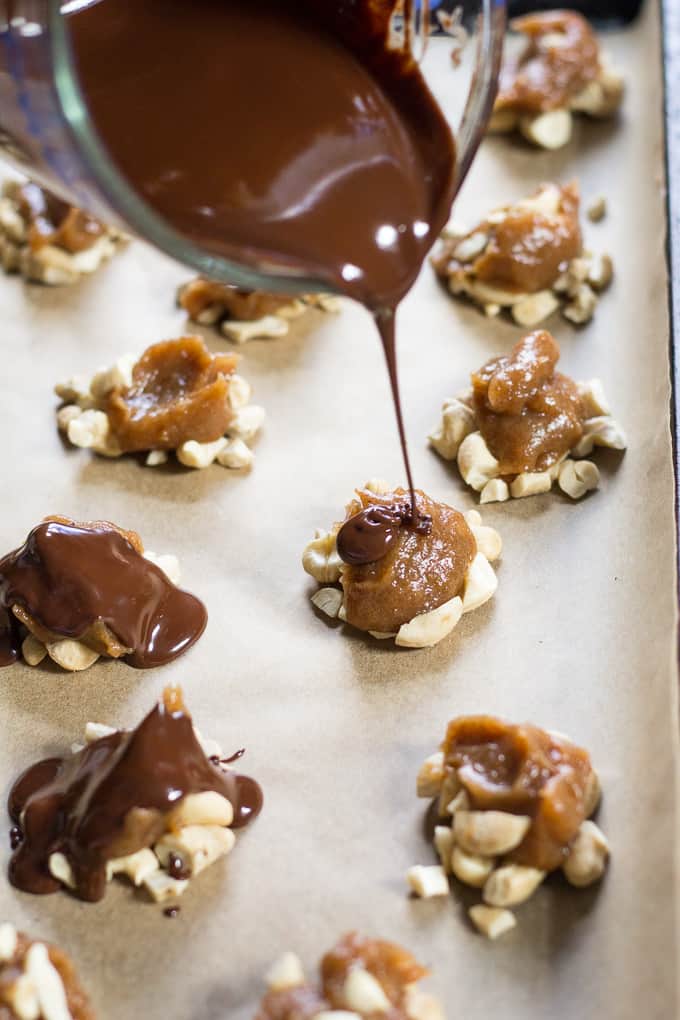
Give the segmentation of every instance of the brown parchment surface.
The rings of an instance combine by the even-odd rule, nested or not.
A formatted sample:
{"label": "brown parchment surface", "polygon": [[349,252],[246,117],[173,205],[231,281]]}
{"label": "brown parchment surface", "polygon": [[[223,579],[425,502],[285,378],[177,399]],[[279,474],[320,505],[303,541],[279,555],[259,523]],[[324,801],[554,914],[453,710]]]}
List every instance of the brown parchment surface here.
{"label": "brown parchment surface", "polygon": [[[3,475],[0,547],[9,551],[45,513],[109,519],[140,532],[148,548],[179,555],[185,585],[206,600],[211,619],[203,639],[188,655],[161,671],[145,672],[103,662],[81,676],[19,665],[0,672],[0,785],[3,796],[21,768],[78,740],[88,719],[126,726],[138,722],[168,681],[181,681],[198,726],[230,751],[247,746],[243,767],[265,787],[265,809],[256,824],[240,836],[232,856],[193,882],[174,921],[125,883],[112,885],[101,905],[86,905],[64,894],[41,898],[19,893],[0,877],[0,916],[71,951],[103,1019],[245,1020],[253,1015],[266,966],[284,949],[295,949],[310,969],[341,932],[354,928],[401,941],[434,969],[430,985],[444,997],[449,1018],[521,1020],[672,1020],[677,1014],[677,759],[673,489],[669,424],[668,334],[658,21],[653,3],[635,28],[610,36],[607,46],[628,72],[629,89],[620,123],[578,123],[572,144],[561,153],[541,153],[506,138],[486,141],[456,207],[457,216],[472,222],[492,204],[524,195],[543,179],[579,177],[586,199],[605,193],[610,211],[602,225],[585,224],[589,246],[615,255],[616,278],[589,327],[578,331],[558,317],[551,322],[563,350],[563,369],[578,378],[600,377],[630,440],[627,455],[597,455],[604,477],[600,491],[576,505],[556,493],[482,509],[505,541],[497,596],[433,650],[406,652],[327,625],[307,602],[314,586],[300,568],[300,552],[315,528],[336,520],[353,487],[373,475],[404,481],[381,352],[366,313],[347,304],[340,318],[316,316],[296,325],[289,338],[245,346],[241,368],[269,413],[252,475],[144,468],[135,460],[106,461],[62,446],[55,429],[53,383],[77,371],[86,372],[184,328],[172,294],[187,272],[135,243],[92,280],[58,292],[0,277],[0,428]],[[438,745],[450,716],[480,710],[563,730],[591,750],[606,791],[599,821],[614,847],[611,865],[603,885],[581,892],[551,881],[518,914],[519,928],[493,945],[472,932],[458,887],[450,899],[410,901],[403,876],[410,864],[435,862],[421,828],[426,805],[413,795],[418,763]],[[454,470],[427,449],[426,437],[444,399],[465,385],[468,372],[516,341],[520,330],[446,298],[428,266],[401,311],[399,342],[406,418],[417,484],[465,509],[476,504]],[[454,93],[456,79],[445,60],[437,70],[439,90]],[[0,876],[6,873],[9,825],[0,818]],[[213,350],[227,344],[206,330]]]}

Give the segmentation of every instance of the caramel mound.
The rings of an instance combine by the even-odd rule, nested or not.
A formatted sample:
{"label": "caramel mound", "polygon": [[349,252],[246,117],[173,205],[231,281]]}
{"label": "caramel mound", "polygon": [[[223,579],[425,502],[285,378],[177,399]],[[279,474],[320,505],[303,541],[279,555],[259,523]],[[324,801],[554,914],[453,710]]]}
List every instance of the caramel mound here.
{"label": "caramel mound", "polygon": [[108,416],[112,430],[123,452],[178,449],[185,441],[212,442],[224,434],[233,418],[229,395],[229,378],[234,372],[237,360],[232,354],[212,355],[200,337],[186,336],[179,339],[160,342],[149,347],[134,366],[132,386],[126,389],[117,388],[109,392],[102,401],[101,408]]}
{"label": "caramel mound", "polygon": [[36,252],[46,245],[51,244],[73,254],[86,250],[106,233],[106,228],[97,220],[81,210],[70,206],[57,197],[45,191],[33,182],[25,182],[12,191],[12,197],[27,228],[28,243],[32,251]]}
{"label": "caramel mound", "polygon": [[[345,598],[346,621],[360,629],[392,634],[415,617],[436,608],[458,595],[461,591],[467,571],[476,552],[475,539],[462,514],[445,504],[433,501],[420,490],[416,490],[418,512],[432,517],[432,529],[426,534],[420,534],[406,526],[400,528],[396,540],[383,557],[375,562],[358,565],[344,564],[341,577]],[[368,490],[357,490],[357,497],[347,508],[346,520],[364,508],[371,506],[390,506],[410,501],[409,493],[402,488],[380,496]]]}
{"label": "caramel mound", "polygon": [[315,989],[308,985],[302,985],[297,987],[270,991],[263,999],[254,1020],[313,1020],[319,1013],[330,1009],[328,1002],[321,998]]}
{"label": "caramel mound", "polygon": [[[73,1020],[95,1020],[95,1015],[91,1007],[87,996],[80,983],[74,966],[68,955],[61,950],[47,943],[42,943],[46,947],[50,961],[60,975],[66,995],[68,1010]],[[25,959],[30,947],[38,940],[33,940],[21,932],[17,932],[17,944],[12,960],[0,964],[0,1020],[13,1020],[17,1015],[9,1005],[5,1003],[5,994],[24,971]]]}
{"label": "caramel mound", "polygon": [[529,724],[511,725],[490,716],[471,716],[454,719],[449,725],[442,747],[447,767],[458,771],[458,777],[470,798],[474,810],[495,810],[530,816],[533,822],[523,841],[508,857],[516,863],[546,871],[554,870],[563,864],[568,850],[587,814],[587,789],[593,771],[588,753],[565,739]]}
{"label": "caramel mound", "polygon": [[557,212],[551,214],[520,207],[509,207],[504,218],[498,223],[484,222],[474,230],[489,233],[491,239],[484,252],[467,268],[478,280],[491,285],[519,292],[533,293],[550,287],[571,260],[582,252],[582,236],[579,221],[579,209],[580,199],[578,187],[574,182],[560,188],[560,202]]}
{"label": "caramel mound", "polygon": [[600,66],[598,41],[587,20],[579,14],[569,11],[552,11],[513,19],[510,28],[527,36],[527,46],[519,58],[507,61],[501,72],[498,96],[493,111],[510,110],[520,113],[535,114],[568,106],[570,100],[598,76]]}
{"label": "caramel mound", "polygon": [[389,1012],[389,1020],[407,1020],[406,1005],[407,987],[427,976],[429,971],[418,963],[409,951],[391,942],[363,937],[355,933],[349,933],[343,937],[335,947],[323,957],[321,964],[322,985],[324,994],[334,1008],[346,1008],[343,992],[346,979],[352,968],[360,965],[378,980],[393,1008]]}
{"label": "caramel mound", "polygon": [[240,321],[254,321],[269,315],[274,315],[283,307],[290,304],[295,298],[281,294],[274,294],[262,291],[253,291],[209,280],[204,277],[197,277],[181,289],[179,296],[179,305],[185,309],[192,320],[197,320],[203,311],[214,305],[223,306],[224,316]]}
{"label": "caramel mound", "polygon": [[472,377],[473,391],[473,406],[477,423],[490,451],[500,464],[500,474],[506,476],[546,470],[577,444],[583,432],[584,412],[576,384],[568,377],[554,371],[560,354],[558,345],[549,332],[541,330],[527,334],[513,347],[510,353],[490,360]]}

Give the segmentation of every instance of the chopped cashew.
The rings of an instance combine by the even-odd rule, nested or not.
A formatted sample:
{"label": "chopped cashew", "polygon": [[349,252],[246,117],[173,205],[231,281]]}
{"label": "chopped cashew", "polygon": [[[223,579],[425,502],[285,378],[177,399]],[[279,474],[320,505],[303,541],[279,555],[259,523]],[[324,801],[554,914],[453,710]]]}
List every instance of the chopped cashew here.
{"label": "chopped cashew", "polygon": [[237,410],[247,405],[252,394],[252,386],[241,376],[235,373],[228,378],[228,393],[230,406],[233,410]]}
{"label": "chopped cashew", "polygon": [[438,751],[426,758],[420,768],[417,778],[417,797],[432,798],[439,795],[446,776],[444,765],[444,755],[442,751]]}
{"label": "chopped cashew", "polygon": [[449,882],[444,868],[440,865],[422,866],[412,866],[406,873],[407,881],[413,892],[420,898],[430,898],[447,895],[449,891]]}
{"label": "chopped cashew", "polygon": [[414,648],[432,647],[444,638],[455,628],[463,613],[463,604],[460,597],[456,596],[435,609],[419,615],[400,627],[395,639],[395,644],[401,647]]}
{"label": "chopped cashew", "polygon": [[474,558],[466,574],[463,598],[463,613],[467,613],[480,607],[493,596],[498,586],[498,579],[486,556],[479,551]]}
{"label": "chopped cashew", "polygon": [[544,472],[524,473],[517,476],[510,484],[510,491],[513,498],[522,498],[550,491],[552,485],[552,481],[549,470]]}
{"label": "chopped cashew", "polygon": [[511,863],[500,867],[491,873],[484,887],[483,896],[485,903],[491,906],[500,907],[506,907],[518,905],[526,901],[538,887],[546,876],[546,872],[530,867],[526,867]]}
{"label": "chopped cashew", "polygon": [[168,462],[169,457],[167,451],[163,450],[151,450],[147,455],[145,461],[146,466],[153,467],[162,465]]}
{"label": "chopped cashew", "polygon": [[23,658],[26,663],[31,666],[35,666],[41,663],[47,654],[47,649],[33,634],[28,634],[22,643],[21,649]]}
{"label": "chopped cashew", "polygon": [[447,814],[453,817],[457,811],[465,810],[469,810],[470,804],[469,795],[465,789],[460,789],[451,801],[447,804]]}
{"label": "chopped cashew", "polygon": [[477,231],[462,239],[453,252],[453,258],[460,262],[472,262],[483,252],[489,241],[489,235],[482,231]]}
{"label": "chopped cashew", "polygon": [[141,885],[147,877],[159,869],[159,860],[150,848],[144,848],[139,851],[121,858],[115,858],[108,861],[106,866],[108,882],[117,874],[125,874],[137,887]]}
{"label": "chopped cashew", "polygon": [[431,432],[428,438],[431,445],[445,460],[452,460],[456,458],[463,439],[475,430],[475,418],[472,409],[457,398],[450,398],[443,406],[441,423]]}
{"label": "chopped cashew", "polygon": [[445,1020],[444,1013],[440,1001],[432,995],[419,989],[414,983],[406,987],[405,1013],[409,1020]]}
{"label": "chopped cashew", "polygon": [[480,494],[480,504],[507,501],[510,497],[510,491],[507,482],[501,479],[492,479],[485,485]]}
{"label": "chopped cashew", "polygon": [[598,773],[592,768],[589,774],[586,788],[584,796],[584,807],[586,818],[590,817],[595,811],[600,803],[601,795],[601,786]]}
{"label": "chopped cashew", "polygon": [[451,856],[450,869],[458,880],[471,887],[480,888],[484,886],[495,865],[494,858],[487,857],[477,854],[468,853],[454,843]]}
{"label": "chopped cashew", "polygon": [[502,541],[499,533],[493,528],[483,525],[478,511],[469,511],[464,515],[468,525],[472,531],[475,539],[478,551],[488,560],[492,562],[500,557],[502,550]]}
{"label": "chopped cashew", "polygon": [[596,824],[589,819],[582,823],[575,841],[563,866],[563,871],[568,881],[576,887],[584,887],[594,883],[603,876],[610,850],[609,844],[605,836]]}
{"label": "chopped cashew", "polygon": [[561,148],[569,142],[572,134],[573,120],[571,113],[565,109],[557,109],[534,116],[524,116],[519,118],[519,129],[525,138],[535,144],[547,150],[553,150]]}
{"label": "chopped cashew", "polygon": [[85,740],[87,744],[89,744],[95,741],[114,734],[118,732],[115,728],[102,724],[94,722],[89,722],[86,724],[85,735]]}
{"label": "chopped cashew", "polygon": [[181,577],[181,570],[178,558],[171,554],[158,555],[149,550],[144,550],[144,558],[155,564],[168,578],[175,585],[179,584]]}
{"label": "chopped cashew", "polygon": [[456,771],[451,770],[446,773],[445,778],[440,790],[438,802],[438,815],[443,818],[452,815],[451,805],[461,792],[460,782]]}
{"label": "chopped cashew", "polygon": [[460,810],[455,813],[453,826],[455,842],[466,851],[484,856],[497,856],[507,853],[517,847],[523,840],[531,824],[531,817],[493,810],[483,811],[474,811]]}
{"label": "chopped cashew", "polygon": [[201,824],[187,826],[176,832],[167,833],[154,845],[154,851],[163,867],[167,867],[170,854],[177,854],[186,864],[192,877],[197,875],[212,863],[232,850],[235,842],[235,836],[231,829],[218,825],[209,825]]}
{"label": "chopped cashew", "polygon": [[513,913],[506,909],[492,907],[482,904],[476,904],[469,909],[468,914],[477,929],[491,940],[495,940],[516,926],[516,919]]}
{"label": "chopped cashew", "polygon": [[171,878],[164,870],[159,870],[148,875],[143,881],[144,886],[156,902],[163,902],[181,896],[188,886],[188,880],[179,880]]}
{"label": "chopped cashew", "polygon": [[302,563],[304,570],[320,583],[334,583],[339,581],[341,572],[342,562],[337,551],[336,540],[336,534],[332,532],[327,532],[318,529],[314,539],[306,546],[302,556]]}
{"label": "chopped cashew", "polygon": [[460,445],[457,456],[457,461],[460,472],[465,482],[477,491],[481,491],[490,480],[498,476],[499,472],[499,462],[493,456],[480,432],[471,432],[463,440]]}
{"label": "chopped cashew", "polygon": [[237,410],[233,419],[229,426],[227,433],[230,438],[239,438],[246,442],[253,440],[262,427],[265,419],[265,412],[264,408],[258,405],[248,405]]}
{"label": "chopped cashew", "polygon": [[21,973],[10,985],[3,990],[3,1000],[7,1002],[11,1009],[13,1014],[21,1020],[40,1020],[41,1014],[41,1008],[33,982],[26,973]]}
{"label": "chopped cashew", "polygon": [[582,283],[576,290],[575,294],[571,295],[572,300],[562,308],[562,314],[570,321],[578,325],[584,325],[592,319],[597,303],[597,296],[588,283]]}
{"label": "chopped cashew", "polygon": [[72,1020],[68,1005],[66,993],[60,974],[49,958],[47,947],[41,943],[33,943],[27,951],[24,963],[25,976],[31,981],[39,1002],[40,1016],[45,1020]]}
{"label": "chopped cashew", "polygon": [[166,826],[168,830],[177,831],[189,826],[231,826],[234,820],[233,807],[229,800],[216,791],[206,791],[185,796],[181,801],[166,817]]}
{"label": "chopped cashew", "polygon": [[512,315],[514,320],[518,325],[528,328],[533,328],[549,318],[559,307],[560,302],[551,290],[545,290],[530,294],[512,305]]}
{"label": "chopped cashew", "polygon": [[586,418],[591,419],[600,416],[610,416],[611,410],[602,383],[599,379],[595,378],[584,382],[578,382],[577,387],[579,395]]}
{"label": "chopped cashew", "polygon": [[47,653],[51,659],[64,669],[70,672],[82,671],[93,665],[99,659],[99,654],[81,642],[73,639],[64,639],[54,642],[49,642],[46,646]]}
{"label": "chopped cashew", "polygon": [[228,439],[225,444],[218,452],[215,458],[220,465],[235,470],[240,470],[250,468],[254,460],[254,455],[243,439],[238,438]]}
{"label": "chopped cashew", "polygon": [[391,490],[389,483],[383,479],[379,478],[372,478],[367,481],[364,486],[364,489],[372,492],[377,495],[383,495],[389,493]]}
{"label": "chopped cashew", "polygon": [[600,473],[597,467],[593,462],[585,460],[574,461],[567,458],[561,466],[558,478],[558,483],[563,492],[573,499],[579,499],[588,492],[597,488],[600,480]]}
{"label": "chopped cashew", "polygon": [[376,1012],[384,1013],[390,1011],[391,1004],[380,982],[368,971],[361,967],[353,967],[348,974],[343,987],[343,997],[348,1008],[362,1014],[372,1014]]}
{"label": "chopped cashew", "polygon": [[5,922],[0,925],[0,962],[9,962],[13,957],[15,953],[18,939],[16,930],[12,924]]}
{"label": "chopped cashew", "polygon": [[267,315],[258,320],[248,321],[241,321],[224,319],[220,327],[223,334],[235,343],[242,344],[255,339],[273,339],[281,337],[287,334],[289,330],[288,322],[277,315]]}
{"label": "chopped cashew", "polygon": [[586,420],[584,427],[584,434],[572,451],[573,455],[580,456],[587,455],[597,446],[618,450],[624,450],[627,444],[627,440],[624,432],[615,420],[608,415],[603,415]]}
{"label": "chopped cashew", "polygon": [[75,889],[75,880],[71,866],[67,858],[61,852],[53,852],[48,859],[48,869],[53,877],[64,885],[71,889]]}
{"label": "chopped cashew", "polygon": [[93,376],[89,388],[92,395],[96,398],[101,398],[116,388],[129,389],[132,385],[133,380],[132,371],[138,357],[133,354],[125,354],[119,358],[112,367],[101,369]]}
{"label": "chopped cashew", "polygon": [[68,432],[68,428],[71,422],[80,416],[83,412],[82,408],[75,404],[67,404],[57,410],[57,426],[60,432]]}
{"label": "chopped cashew", "polygon": [[206,443],[200,443],[194,440],[190,440],[183,443],[176,450],[177,459],[185,466],[198,469],[205,468],[211,465],[219,453],[223,450],[227,443],[227,439],[220,436],[217,440]]}
{"label": "chopped cashew", "polygon": [[303,968],[300,959],[293,952],[286,952],[272,964],[265,977],[265,982],[270,990],[279,991],[304,985],[305,980]]}
{"label": "chopped cashew", "polygon": [[338,617],[338,614],[343,602],[343,593],[339,588],[323,587],[315,592],[311,597],[311,601],[321,612],[334,619]]}
{"label": "chopped cashew", "polygon": [[118,443],[110,430],[110,425],[108,417],[104,412],[93,409],[88,409],[70,421],[67,428],[67,436],[72,445],[87,449],[91,449],[103,456],[116,457],[123,455]]}
{"label": "chopped cashew", "polygon": [[453,830],[448,826],[437,825],[434,831],[434,844],[440,859],[441,865],[447,874],[452,870],[452,857],[454,846]]}

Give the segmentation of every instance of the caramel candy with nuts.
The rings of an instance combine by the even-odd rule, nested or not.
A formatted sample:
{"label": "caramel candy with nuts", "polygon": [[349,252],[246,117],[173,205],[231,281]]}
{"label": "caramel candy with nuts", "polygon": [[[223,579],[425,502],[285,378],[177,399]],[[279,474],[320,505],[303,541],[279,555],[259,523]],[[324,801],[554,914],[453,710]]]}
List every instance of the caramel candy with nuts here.
{"label": "caramel candy with nuts", "polygon": [[533,14],[514,19],[511,23],[511,29],[526,35],[527,47],[518,59],[507,61],[502,69],[494,112],[508,110],[524,113],[539,113],[569,106],[571,99],[597,78],[600,72],[599,43],[587,20],[577,13],[565,10]]}
{"label": "caramel candy with nuts", "polygon": [[101,404],[122,452],[176,449],[188,440],[204,443],[214,441],[225,434],[234,414],[229,397],[229,378],[235,371],[237,360],[232,354],[211,354],[200,337],[188,336],[179,339],[160,342],[149,347],[133,367],[130,387],[116,387],[105,395]]}
{"label": "caramel candy with nuts", "polygon": [[101,900],[108,880],[116,873],[126,873],[138,884],[145,884],[155,899],[181,894],[187,879],[230,850],[235,840],[229,829],[243,827],[258,815],[262,805],[262,792],[256,781],[225,768],[220,755],[216,760],[204,750],[178,688],[169,687],[161,700],[134,731],[107,729],[71,755],[36,762],[19,777],[10,791],[8,809],[20,837],[8,869],[11,883],[26,892],[45,894],[66,886],[85,901]]}
{"label": "caramel candy with nuts", "polygon": [[33,940],[6,922],[0,925],[0,1019],[5,1020],[24,1020],[28,1017],[43,1018],[51,1017],[63,1020],[95,1020],[95,1015],[69,956],[57,947]]}
{"label": "caramel candy with nuts", "polygon": [[305,980],[299,960],[288,953],[276,964],[268,976],[269,991],[262,1002],[254,1020],[311,1020],[316,1017],[344,1016],[367,1020],[382,1016],[389,1020],[443,1020],[443,1012],[438,1000],[417,988],[418,984],[430,972],[417,962],[411,953],[394,943],[349,932],[323,958],[320,965],[321,986],[319,990]]}
{"label": "caramel candy with nuts", "polygon": [[212,306],[219,305],[227,317],[246,322],[257,320],[269,315],[274,315],[282,308],[295,299],[290,296],[259,291],[254,291],[210,280],[204,277],[198,277],[181,288],[178,297],[178,303],[186,311],[192,320],[199,321],[202,313]]}
{"label": "caramel candy with nuts", "polygon": [[560,355],[559,346],[549,332],[541,330],[527,334],[507,354],[490,360],[472,375],[473,392],[472,405],[478,427],[490,451],[499,463],[498,474],[502,476],[544,471],[559,460],[577,444],[583,433],[584,411],[576,382],[555,370]]}
{"label": "caramel candy with nuts", "polygon": [[[459,272],[489,286],[505,291],[521,293],[536,293],[552,286],[571,260],[582,252],[582,236],[579,221],[579,188],[574,182],[555,189],[547,185],[542,186],[534,199],[505,207],[499,215],[483,221],[467,234],[446,240],[432,262],[438,275],[445,280]],[[478,236],[484,239],[480,252],[471,258],[462,260],[465,241]],[[551,196],[554,189],[555,202],[552,208],[536,200],[543,194]]]}
{"label": "caramel candy with nuts", "polygon": [[101,237],[106,233],[106,229],[98,220],[79,209],[71,206],[33,182],[16,183],[10,193],[26,226],[28,243],[32,251],[36,252],[46,245],[53,245],[73,254],[87,250]]}
{"label": "caramel candy with nuts", "polygon": [[[440,606],[461,593],[468,570],[476,552],[475,539],[462,514],[448,505],[434,501],[420,490],[416,490],[418,512],[432,519],[430,533],[420,533],[407,524],[397,528],[394,543],[380,559],[362,564],[344,563],[341,576],[347,622],[363,630],[389,633],[398,631],[401,625]],[[410,496],[406,490],[400,489],[378,495],[370,490],[359,489],[347,509],[346,522],[363,509],[370,507],[385,508],[408,504]]]}
{"label": "caramel candy with nuts", "polygon": [[507,859],[519,865],[549,872],[563,865],[584,821],[593,809],[589,799],[594,774],[588,753],[564,738],[529,724],[512,725],[487,715],[455,718],[449,725],[442,747],[445,768],[454,771],[469,800],[471,810],[505,812],[530,818],[530,825],[520,843],[508,853]]}

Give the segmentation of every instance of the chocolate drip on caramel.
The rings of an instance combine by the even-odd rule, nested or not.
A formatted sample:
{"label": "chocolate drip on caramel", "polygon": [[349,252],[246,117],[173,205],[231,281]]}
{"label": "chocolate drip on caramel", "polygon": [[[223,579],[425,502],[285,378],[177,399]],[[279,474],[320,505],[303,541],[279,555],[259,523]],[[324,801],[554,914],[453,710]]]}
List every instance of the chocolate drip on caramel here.
{"label": "chocolate drip on caramel", "polygon": [[242,827],[257,816],[262,806],[262,790],[254,780],[214,765],[205,754],[196,738],[191,719],[180,700],[170,701],[166,691],[166,702],[158,704],[134,731],[120,731],[97,740],[72,756],[39,761],[20,776],[10,792],[8,809],[13,822],[21,827],[23,839],[11,858],[9,873],[11,883],[24,891],[41,894],[55,892],[61,885],[48,871],[49,856],[56,851],[65,855],[73,872],[77,896],[93,902],[105,895],[107,861],[153,845],[165,831],[165,817],[187,795],[215,790],[231,802],[234,812],[233,827]]}
{"label": "chocolate drip on caramel", "polygon": [[342,526],[337,536],[337,548],[339,556],[346,564],[357,565],[375,562],[385,557],[397,540],[400,527],[407,527],[419,534],[428,534],[432,525],[431,517],[419,511],[414,515],[411,507],[416,505],[412,494],[413,503],[394,504],[389,506],[378,504],[366,507],[355,514]]}
{"label": "chocolate drip on caramel", "polygon": [[42,523],[32,530],[24,546],[0,560],[0,604],[5,620],[0,616],[0,665],[7,665],[16,660],[18,644],[17,627],[11,608],[17,607],[20,615],[29,616],[37,630],[49,639],[69,638],[89,640],[105,626],[122,647],[127,662],[138,669],[164,665],[183,653],[199,638],[206,626],[207,614],[203,603],[194,596],[176,587],[157,566],[145,558],[115,526],[104,523],[82,525],[51,520]]}

